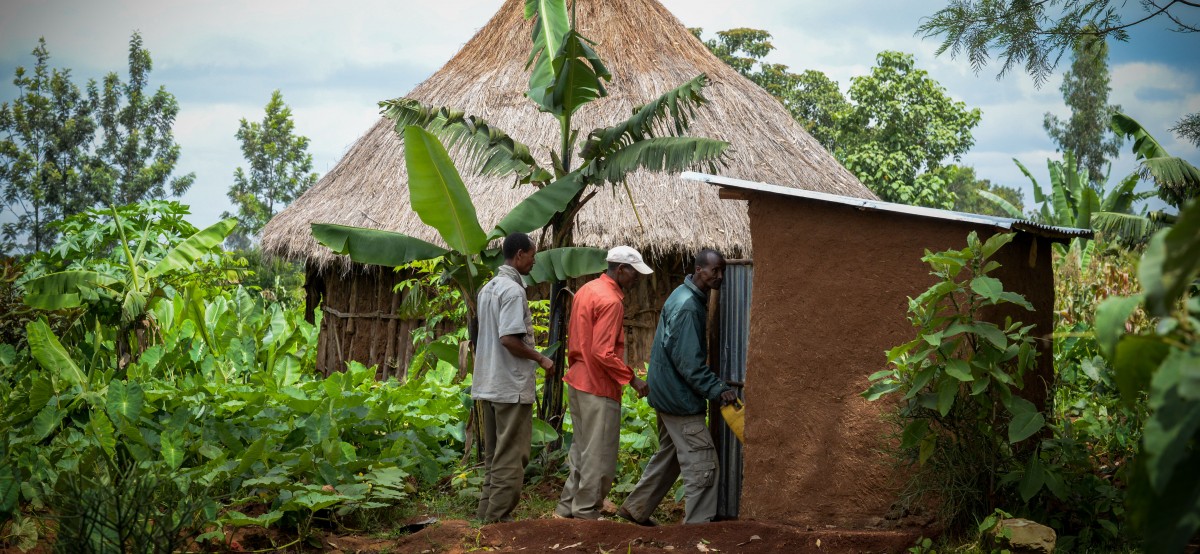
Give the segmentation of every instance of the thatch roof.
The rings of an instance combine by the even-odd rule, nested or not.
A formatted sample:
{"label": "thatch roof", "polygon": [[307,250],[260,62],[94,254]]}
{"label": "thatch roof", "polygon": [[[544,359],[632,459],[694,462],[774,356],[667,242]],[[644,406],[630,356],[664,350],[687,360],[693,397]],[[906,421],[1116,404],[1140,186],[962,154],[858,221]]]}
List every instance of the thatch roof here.
{"label": "thatch roof", "polygon": [[[795,121],[778,101],[720,61],[656,0],[578,0],[577,10],[580,33],[592,40],[614,77],[606,86],[610,94],[578,111],[573,125],[583,133],[624,120],[637,107],[701,73],[707,73],[713,83],[704,90],[709,102],[692,122],[690,134],[729,141],[729,162],[722,175],[862,198],[876,198]],[[315,242],[310,233],[310,223],[336,223],[397,231],[441,244],[435,232],[423,224],[409,206],[403,145],[389,120],[381,118],[316,185],[271,220],[261,233],[262,248],[269,255],[348,269],[349,261]],[[574,242],[602,248],[628,243],[650,256],[713,247],[731,256],[750,255],[748,220],[744,203],[718,200],[716,188],[682,180],[677,174],[638,174],[628,181],[645,227],[640,227],[622,189],[601,191],[578,216]],[[538,112],[534,104],[523,96],[529,78],[524,65],[530,48],[530,23],[523,19],[523,0],[506,0],[496,15],[449,62],[406,96],[428,105],[454,107],[482,118],[525,144],[549,167],[548,152],[558,144],[558,125],[553,116]],[[471,177],[468,164],[459,164],[486,230],[500,220],[517,202],[533,191],[528,185],[514,188],[512,179]]]}

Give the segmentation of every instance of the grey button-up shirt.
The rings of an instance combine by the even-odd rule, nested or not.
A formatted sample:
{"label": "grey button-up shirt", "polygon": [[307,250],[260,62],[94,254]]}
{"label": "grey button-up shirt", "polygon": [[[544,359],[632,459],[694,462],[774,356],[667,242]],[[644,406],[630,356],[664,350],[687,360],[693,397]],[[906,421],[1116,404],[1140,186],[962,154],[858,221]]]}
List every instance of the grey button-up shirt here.
{"label": "grey button-up shirt", "polygon": [[522,277],[516,269],[507,265],[501,265],[494,278],[481,288],[478,297],[479,332],[471,396],[475,399],[502,403],[529,404],[534,403],[537,362],[515,357],[500,343],[500,338],[507,335],[523,335],[524,343],[534,347],[532,320]]}

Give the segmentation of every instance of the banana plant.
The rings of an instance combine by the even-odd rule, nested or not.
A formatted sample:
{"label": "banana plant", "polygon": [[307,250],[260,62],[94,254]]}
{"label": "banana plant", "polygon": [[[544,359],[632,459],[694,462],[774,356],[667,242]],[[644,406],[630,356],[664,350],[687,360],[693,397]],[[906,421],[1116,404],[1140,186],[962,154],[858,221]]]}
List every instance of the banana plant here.
{"label": "banana plant", "polygon": [[[476,298],[478,290],[500,261],[498,250],[486,248],[489,243],[515,232],[530,232],[547,224],[582,189],[583,181],[577,178],[559,179],[545,185],[514,207],[494,228],[485,233],[477,217],[474,205],[457,169],[440,140],[431,133],[417,126],[407,126],[404,131],[406,164],[409,176],[410,205],[423,222],[436,230],[448,247],[444,247],[401,233],[333,224],[314,223],[311,231],[318,242],[360,263],[396,267],[420,260],[442,257],[442,280],[458,287],[468,307],[468,317],[473,319],[477,313]],[[550,277],[566,278],[598,273],[606,267],[604,250],[592,248],[547,249],[537,254],[533,283]]]}
{"label": "banana plant", "polygon": [[[1200,170],[1182,158],[1171,156],[1153,136],[1134,119],[1122,113],[1115,113],[1112,119],[1113,128],[1134,141],[1132,150],[1140,165],[1126,180],[1135,184],[1140,180],[1151,180],[1156,186],[1158,196],[1177,210],[1190,199],[1200,196]],[[1154,233],[1175,223],[1176,215],[1159,210],[1141,214],[1123,213],[1112,210],[1101,210],[1095,217],[1097,230],[1114,237],[1127,244],[1144,244]],[[1144,193],[1150,197],[1156,193]]]}
{"label": "banana plant", "polygon": [[[122,255],[120,266],[98,266],[97,270],[74,269],[52,273],[35,278],[25,283],[23,301],[31,307],[48,310],[70,309],[86,305],[117,306],[120,317],[114,322],[118,333],[116,344],[122,367],[132,361],[152,343],[156,326],[154,311],[148,308],[155,300],[168,297],[172,289],[163,277],[170,275],[186,276],[195,270],[195,264],[208,255],[220,252],[222,242],[236,224],[236,219],[226,219],[193,234],[167,251],[160,260],[154,261],[147,258],[147,247],[158,240],[153,222],[146,221],[132,242],[126,234],[126,225],[116,207],[110,209]],[[101,307],[91,312],[104,315],[111,310]]]}

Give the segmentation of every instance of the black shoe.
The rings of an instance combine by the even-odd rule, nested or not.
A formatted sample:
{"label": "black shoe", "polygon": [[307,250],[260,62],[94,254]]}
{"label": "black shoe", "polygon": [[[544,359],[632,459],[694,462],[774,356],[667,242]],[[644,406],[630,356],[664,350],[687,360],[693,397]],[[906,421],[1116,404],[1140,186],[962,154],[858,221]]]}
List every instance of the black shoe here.
{"label": "black shoe", "polygon": [[617,509],[616,515],[621,518],[638,525],[646,527],[654,527],[658,525],[654,520],[649,518],[644,521],[640,521],[634,518],[630,512],[622,506]]}

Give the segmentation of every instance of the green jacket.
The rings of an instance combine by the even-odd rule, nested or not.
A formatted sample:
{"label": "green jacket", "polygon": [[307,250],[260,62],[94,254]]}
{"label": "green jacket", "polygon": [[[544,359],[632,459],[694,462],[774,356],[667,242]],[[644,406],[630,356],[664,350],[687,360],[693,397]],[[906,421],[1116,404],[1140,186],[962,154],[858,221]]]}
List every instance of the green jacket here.
{"label": "green jacket", "polygon": [[653,342],[647,380],[650,388],[648,403],[658,411],[673,415],[695,415],[707,412],[706,400],[716,400],[728,388],[707,365],[706,317],[707,313],[707,296],[692,283],[692,277],[688,276],[683,284],[674,290],[663,307]]}

